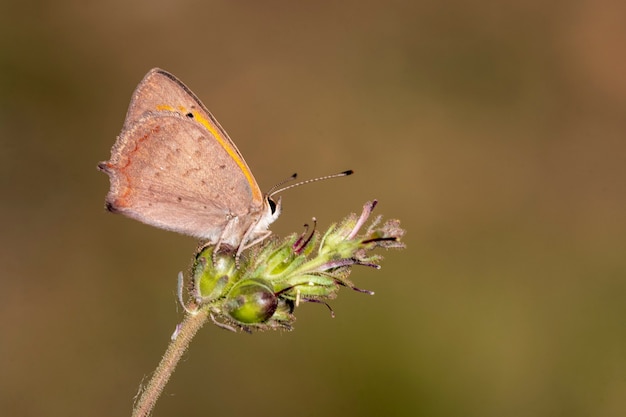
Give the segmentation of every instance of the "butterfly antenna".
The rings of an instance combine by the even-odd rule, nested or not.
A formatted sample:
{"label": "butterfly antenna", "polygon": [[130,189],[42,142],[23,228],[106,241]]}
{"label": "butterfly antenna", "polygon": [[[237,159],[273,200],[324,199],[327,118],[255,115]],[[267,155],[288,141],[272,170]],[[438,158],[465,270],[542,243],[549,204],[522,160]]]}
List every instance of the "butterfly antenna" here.
{"label": "butterfly antenna", "polygon": [[283,180],[276,184],[267,192],[267,196],[270,197],[274,194],[275,194],[275,190],[287,183],[296,179],[297,177],[297,173],[293,173],[290,177]]}
{"label": "butterfly antenna", "polygon": [[349,170],[338,173],[329,175],[306,180],[280,188],[278,188],[290,181],[294,181],[298,174],[294,174],[289,178],[281,182],[273,187],[268,193],[269,197],[289,189],[303,185],[319,181],[325,180],[352,175],[355,172],[352,170]]}

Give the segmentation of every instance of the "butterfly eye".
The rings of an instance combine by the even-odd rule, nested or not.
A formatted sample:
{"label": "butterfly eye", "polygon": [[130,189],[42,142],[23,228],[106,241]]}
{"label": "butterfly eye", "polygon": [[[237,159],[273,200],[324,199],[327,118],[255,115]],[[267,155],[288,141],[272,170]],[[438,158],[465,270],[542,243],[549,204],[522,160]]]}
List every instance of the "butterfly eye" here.
{"label": "butterfly eye", "polygon": [[271,214],[275,214],[277,206],[275,201],[268,197],[268,199],[267,199],[271,212]]}

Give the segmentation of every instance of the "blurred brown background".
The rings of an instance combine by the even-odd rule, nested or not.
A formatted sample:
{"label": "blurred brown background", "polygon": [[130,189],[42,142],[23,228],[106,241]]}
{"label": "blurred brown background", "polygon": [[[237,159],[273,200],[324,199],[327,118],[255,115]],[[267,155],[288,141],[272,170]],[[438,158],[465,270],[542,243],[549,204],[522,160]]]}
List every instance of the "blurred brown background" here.
{"label": "blurred brown background", "polygon": [[128,416],[139,384],[154,369],[182,315],[175,299],[176,273],[189,265],[196,240],[150,227],[103,210],[109,179],[95,169],[98,161],[108,159],[134,87],[151,67],[158,66],[177,74],[205,102],[238,145],[264,191],[293,172],[307,178],[353,168],[356,176],[295,189],[283,195],[284,213],[272,229],[283,236],[316,216],[322,229],[372,198],[379,198],[378,213],[401,219],[408,232],[405,252],[388,252],[381,271],[356,269],[351,277],[358,286],[376,291],[374,298],[344,290],[334,302],[335,320],[319,304],[300,307],[294,333],[232,334],[208,325],[195,340],[157,406],[154,416],[624,416],[626,412],[626,35],[624,2],[583,0],[576,2],[510,1],[281,2],[277,1],[3,1],[0,5],[0,179],[2,186],[0,254],[0,416]]}

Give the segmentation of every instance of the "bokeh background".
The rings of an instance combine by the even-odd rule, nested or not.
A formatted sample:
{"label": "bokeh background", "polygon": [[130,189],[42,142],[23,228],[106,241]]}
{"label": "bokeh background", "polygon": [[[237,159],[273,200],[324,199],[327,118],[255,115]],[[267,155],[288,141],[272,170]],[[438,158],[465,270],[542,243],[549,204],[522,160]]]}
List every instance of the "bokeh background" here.
{"label": "bokeh background", "polygon": [[323,306],[308,304],[299,308],[295,331],[289,333],[233,334],[208,325],[197,336],[158,404],[154,416],[587,416],[624,416],[626,410],[626,8],[622,1],[347,1],[343,2],[114,0],[104,2],[3,0],[0,4],[0,198],[0,416],[129,416],[135,393],[157,363],[182,315],[175,298],[176,272],[188,268],[196,241],[103,211],[108,178],[96,170],[97,162],[108,159],[134,87],[151,67],[158,66],[177,74],[206,103],[240,148],[264,190],[297,171],[303,179],[352,168],[355,176],[294,189],[283,195],[284,213],[272,229],[280,236],[297,230],[314,215],[323,229],[372,198],[379,198],[378,213],[401,219],[408,232],[405,252],[388,252],[381,271],[358,269],[351,275],[357,285],[377,292],[373,297],[344,290],[334,302],[335,320]]}

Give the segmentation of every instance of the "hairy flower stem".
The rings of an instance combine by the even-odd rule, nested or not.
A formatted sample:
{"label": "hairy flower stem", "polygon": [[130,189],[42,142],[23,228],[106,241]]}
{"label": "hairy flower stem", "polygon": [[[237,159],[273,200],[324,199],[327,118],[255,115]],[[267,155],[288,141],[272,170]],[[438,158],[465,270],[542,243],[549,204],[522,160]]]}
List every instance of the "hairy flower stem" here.
{"label": "hairy flower stem", "polygon": [[192,314],[187,314],[182,322],[177,329],[176,337],[173,338],[147,386],[139,392],[139,397],[134,406],[132,417],[147,417],[151,414],[156,402],[176,367],[180,359],[198,330],[207,322],[210,314],[208,308],[203,308]]}

